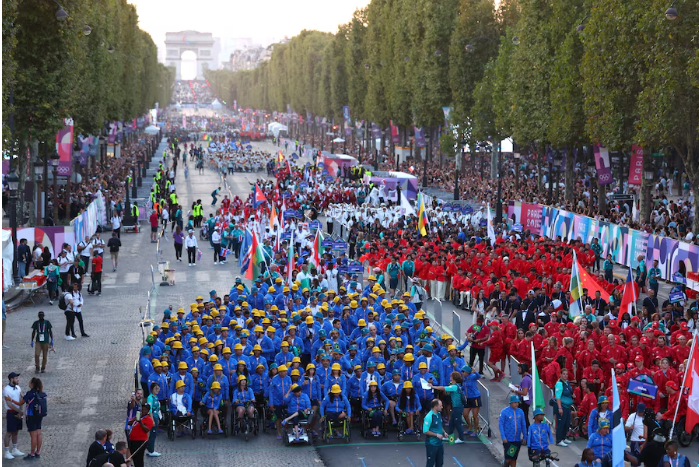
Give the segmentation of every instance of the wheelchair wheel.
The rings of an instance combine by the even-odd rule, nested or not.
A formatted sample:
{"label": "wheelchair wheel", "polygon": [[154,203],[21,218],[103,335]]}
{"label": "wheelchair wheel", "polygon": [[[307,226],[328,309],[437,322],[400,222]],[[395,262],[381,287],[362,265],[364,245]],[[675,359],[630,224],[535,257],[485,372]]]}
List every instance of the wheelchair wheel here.
{"label": "wheelchair wheel", "polygon": [[175,437],[175,433],[174,424],[175,424],[174,420],[172,420],[168,423],[167,432],[167,437],[172,441],[174,441]]}
{"label": "wheelchair wheel", "polygon": [[190,430],[191,438],[194,439],[196,438],[196,422],[192,419],[190,419]]}
{"label": "wheelchair wheel", "polygon": [[678,443],[683,447],[688,447],[691,443],[694,435],[693,430],[689,432],[685,431],[685,417],[682,417],[679,421],[677,425],[677,429],[676,430]]}
{"label": "wheelchair wheel", "polygon": [[587,440],[589,436],[587,424],[587,416],[582,416],[584,417],[580,417],[579,426],[579,431],[580,435]]}
{"label": "wheelchair wheel", "polygon": [[351,426],[348,420],[346,420],[345,423],[345,443],[347,444],[351,442]]}

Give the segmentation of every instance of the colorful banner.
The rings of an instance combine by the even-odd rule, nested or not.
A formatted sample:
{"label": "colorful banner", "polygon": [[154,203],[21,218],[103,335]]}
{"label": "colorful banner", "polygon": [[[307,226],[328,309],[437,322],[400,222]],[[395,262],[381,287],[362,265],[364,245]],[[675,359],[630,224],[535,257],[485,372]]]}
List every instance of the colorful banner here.
{"label": "colorful banner", "polygon": [[629,173],[629,185],[642,185],[643,167],[643,148],[636,145],[632,145],[632,151],[630,160]]}
{"label": "colorful banner", "polygon": [[426,147],[426,143],[424,135],[423,130],[422,128],[414,127],[414,131],[415,147],[420,148],[424,148]]}
{"label": "colorful banner", "polygon": [[71,166],[73,147],[73,120],[67,117],[64,121],[66,126],[63,129],[59,130],[56,136],[56,149],[60,157],[57,172],[59,176],[70,177],[72,173],[72,164]]}
{"label": "colorful banner", "polygon": [[524,203],[517,201],[510,201],[508,208],[508,218],[512,219],[514,224],[520,224],[523,230],[529,230],[533,233],[538,234],[541,230],[542,212],[541,205],[528,203]]}
{"label": "colorful banner", "polygon": [[381,138],[381,131],[380,127],[376,124],[372,122],[371,127],[371,129],[372,135],[374,139],[378,139]]}
{"label": "colorful banner", "polygon": [[104,198],[101,192],[97,192],[95,199],[88,205],[84,212],[71,221],[71,226],[74,232],[74,244],[76,244],[86,236],[91,237],[97,230],[97,226],[106,224],[106,207],[104,202]]}
{"label": "colorful banner", "polygon": [[391,137],[394,145],[400,143],[400,139],[399,130],[398,126],[393,124],[391,120],[390,123]]}
{"label": "colorful banner", "polygon": [[601,145],[594,145],[593,149],[598,180],[599,185],[606,185],[614,181],[611,170],[611,164],[608,149]]}
{"label": "colorful banner", "polygon": [[348,106],[343,106],[343,115],[346,123],[351,121],[350,116],[350,107]]}
{"label": "colorful banner", "polygon": [[[65,242],[75,248],[75,236],[72,227],[60,226],[54,226],[52,227],[21,227],[17,229],[17,236],[18,242],[26,238],[29,246],[33,248],[34,244],[41,243],[43,247],[48,247],[52,258],[56,258],[62,247]],[[9,231],[11,229],[8,228],[3,230]]]}

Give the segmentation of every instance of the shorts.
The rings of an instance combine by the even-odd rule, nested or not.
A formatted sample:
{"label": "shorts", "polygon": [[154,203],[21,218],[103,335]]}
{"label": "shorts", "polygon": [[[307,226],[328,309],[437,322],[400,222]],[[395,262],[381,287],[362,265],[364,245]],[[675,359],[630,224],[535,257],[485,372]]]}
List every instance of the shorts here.
{"label": "shorts", "polygon": [[10,433],[17,432],[21,431],[23,426],[22,422],[22,418],[17,417],[18,412],[13,412],[7,411],[7,432]]}
{"label": "shorts", "polygon": [[283,418],[286,407],[287,406],[281,406],[279,405],[275,407],[275,414],[277,418],[277,419],[282,420]]}
{"label": "shorts", "polygon": [[151,227],[151,232],[153,233],[157,233],[158,229],[158,228],[156,225],[155,227]]}
{"label": "shorts", "polygon": [[480,396],[473,398],[467,398],[466,403],[466,407],[464,408],[472,408],[470,409],[476,408],[480,408],[482,405]]}
{"label": "shorts", "polygon": [[43,417],[37,416],[28,416],[26,420],[27,432],[31,432],[43,429],[42,428],[42,423]]}
{"label": "shorts", "polygon": [[504,451],[504,456],[506,460],[517,460],[521,446],[521,442],[509,442],[503,443]]}
{"label": "shorts", "polygon": [[390,278],[389,283],[389,288],[394,289],[396,289],[398,285],[398,278]]}

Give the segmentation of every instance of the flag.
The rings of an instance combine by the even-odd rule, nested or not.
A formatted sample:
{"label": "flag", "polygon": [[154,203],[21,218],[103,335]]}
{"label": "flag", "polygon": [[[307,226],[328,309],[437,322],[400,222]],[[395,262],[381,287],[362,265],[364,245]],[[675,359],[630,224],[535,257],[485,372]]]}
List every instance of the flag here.
{"label": "flag", "polygon": [[270,231],[273,231],[275,225],[279,226],[279,221],[275,205],[276,204],[272,203],[272,209],[270,215]]}
{"label": "flag", "polygon": [[318,268],[321,263],[321,259],[324,253],[324,248],[322,245],[324,238],[321,231],[322,229],[318,227],[316,234],[313,245],[312,252],[312,256],[310,259],[310,263],[314,265]]}
{"label": "flag", "polygon": [[401,215],[409,216],[412,215],[416,214],[415,210],[412,206],[407,198],[408,197],[403,194],[401,196],[400,206],[401,210]]}
{"label": "flag", "polygon": [[425,210],[424,201],[422,194],[421,193],[419,197],[418,222],[418,232],[423,236],[427,235],[426,226],[428,222]]}
{"label": "flag", "polygon": [[578,267],[579,282],[582,289],[587,289],[589,296],[594,296],[595,292],[599,291],[602,299],[603,299],[608,303],[610,294],[606,290],[598,281],[594,276],[590,274],[583,268]]}
{"label": "flag", "polygon": [[253,196],[253,208],[257,210],[259,206],[267,202],[267,200],[264,194],[257,184],[255,184],[255,186]]}
{"label": "flag", "polygon": [[536,357],[534,345],[533,340],[530,344],[531,352],[532,370],[531,368],[532,382],[532,391],[530,405],[534,409],[538,408],[545,409],[546,403],[543,396],[543,392],[540,380],[536,363]]}
{"label": "flag", "polygon": [[292,275],[292,271],[294,270],[295,266],[294,240],[294,232],[291,228],[291,237],[289,241],[287,271],[288,275],[288,279],[287,281],[290,286],[293,282]]}
{"label": "flag", "polygon": [[492,215],[489,203],[487,205],[487,235],[490,240],[492,248],[493,247],[495,246],[496,235],[495,234]]}
{"label": "flag", "polygon": [[220,255],[222,258],[226,258],[227,256],[227,255],[232,251],[225,247],[221,249]]}
{"label": "flag", "polygon": [[626,448],[626,440],[624,428],[621,418],[621,408],[619,394],[614,369],[611,369],[612,377],[613,400],[612,419],[610,422],[612,437],[612,467],[624,467],[624,452]]}
{"label": "flag", "polygon": [[620,306],[620,310],[621,314],[628,312],[630,316],[634,316],[633,308],[636,303],[638,299],[639,286],[633,279],[632,275],[631,268],[629,268],[627,277]]}
{"label": "flag", "polygon": [[569,307],[569,316],[571,319],[583,313],[581,298],[582,296],[582,286],[580,280],[579,266],[577,260],[577,256],[575,250],[573,250],[573,260],[571,274],[570,286],[571,300]]}
{"label": "flag", "polygon": [[[697,347],[697,335],[695,331],[693,335],[692,345],[689,360],[684,379],[683,387],[680,394],[683,394],[683,388],[689,388],[689,394],[687,404],[687,410],[685,426],[685,431],[691,432],[697,423],[699,423],[699,351]],[[692,382],[696,379],[698,383],[696,386]]]}
{"label": "flag", "polygon": [[252,238],[252,242],[248,251],[246,254],[246,261],[243,262],[243,266],[240,273],[245,274],[245,278],[252,280],[260,274],[260,263],[265,262],[264,253],[257,239],[257,235],[253,231]]}
{"label": "flag", "polygon": [[243,273],[248,266],[246,264],[246,260],[249,260],[246,255],[247,252],[252,242],[252,232],[247,228],[242,237],[240,250],[243,254],[239,255],[238,264],[241,268],[241,273]]}

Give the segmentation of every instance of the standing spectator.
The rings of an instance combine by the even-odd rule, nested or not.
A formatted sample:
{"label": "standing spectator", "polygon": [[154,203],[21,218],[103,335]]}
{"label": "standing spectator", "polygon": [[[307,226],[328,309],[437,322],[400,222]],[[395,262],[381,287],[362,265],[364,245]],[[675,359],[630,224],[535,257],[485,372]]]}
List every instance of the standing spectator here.
{"label": "standing spectator", "polygon": [[52,256],[50,251],[48,247],[45,246],[41,255],[41,263],[44,268],[49,265],[52,259]]}
{"label": "standing spectator", "polygon": [[31,378],[29,385],[30,390],[25,394],[23,399],[26,404],[26,422],[31,441],[31,448],[30,452],[25,458],[25,460],[40,459],[40,450],[42,446],[42,422],[47,413],[46,408],[46,400],[47,396],[43,391],[43,382],[38,378]]}
{"label": "standing spectator", "polygon": [[554,390],[557,407],[556,442],[557,446],[566,447],[571,442],[567,440],[567,435],[570,425],[571,406],[573,402],[573,392],[570,384],[568,381],[568,369],[562,368],[559,380],[555,385]]}
{"label": "standing spectator", "polygon": [[105,446],[107,439],[107,432],[102,429],[96,431],[95,436],[95,441],[89,446],[86,464],[86,467],[89,467],[94,460],[100,456],[104,455],[106,453]]}
{"label": "standing spectator", "polygon": [[635,279],[639,287],[639,291],[645,293],[646,289],[647,269],[643,255],[639,255],[637,259],[638,263],[636,270],[636,277]]}
{"label": "standing spectator", "polygon": [[120,239],[121,218],[119,215],[113,215],[111,219],[112,228],[113,230],[113,234],[114,234]]}
{"label": "standing spectator", "polygon": [[662,278],[661,277],[661,271],[658,265],[658,260],[653,260],[653,267],[651,267],[648,273],[649,281],[648,279],[649,288],[653,290],[656,296],[658,295],[659,287],[658,279]]}
{"label": "standing spectator", "polygon": [[[44,319],[45,315],[43,311],[38,311],[38,320],[31,325],[32,333],[31,346],[34,347],[35,371],[37,373],[45,373],[48,355],[49,347],[53,347],[53,339],[52,326],[50,321]],[[41,355],[42,359],[41,368],[39,364]]]}
{"label": "standing spectator", "polygon": [[[22,428],[22,419],[21,408],[24,402],[19,384],[19,378],[20,374],[12,372],[8,375],[9,384],[3,389],[3,395],[6,412],[6,427],[7,431],[4,437],[4,447],[5,449],[4,458],[9,460],[26,455],[17,449],[17,444],[18,433]],[[12,449],[10,449],[10,440],[12,443]]]}
{"label": "standing spectator", "polygon": [[522,442],[526,440],[527,432],[524,412],[519,407],[519,396],[512,394],[509,398],[510,405],[501,411],[499,418],[499,427],[503,444],[505,461],[506,466],[516,467],[518,457]]}
{"label": "standing spectator", "polygon": [[103,261],[102,254],[95,253],[92,259],[92,266],[91,283],[87,293],[101,295],[101,279],[103,268]]}
{"label": "standing spectator", "polygon": [[73,284],[78,284],[78,290],[82,289],[84,278],[86,268],[81,261],[81,257],[75,257],[73,265],[69,269],[68,274],[69,282],[72,288]]}
{"label": "standing spectator", "polygon": [[68,276],[68,272],[73,262],[73,254],[69,251],[70,247],[64,243],[63,249],[59,255],[57,261],[59,268],[60,285],[63,292],[66,292],[70,290]]}
{"label": "standing spectator", "polygon": [[141,413],[128,422],[132,427],[129,434],[129,449],[131,454],[134,467],[143,467],[145,450],[146,445],[149,438],[149,434],[154,425],[153,419],[150,413],[150,406],[144,403],[141,408]]}
{"label": "standing spectator", "polygon": [[137,412],[141,410],[141,405],[146,402],[143,399],[144,394],[142,389],[136,389],[133,393],[127,405],[127,414],[125,424],[125,432],[127,439],[129,435],[130,427],[129,421],[136,417]]}
{"label": "standing spectator", "polygon": [[107,243],[107,245],[110,251],[110,255],[113,266],[113,272],[116,272],[118,267],[118,258],[119,250],[121,246],[121,242],[119,237],[116,232],[112,232],[112,236]]}
{"label": "standing spectator", "polygon": [[159,422],[160,404],[158,397],[160,387],[158,383],[154,382],[150,384],[150,393],[147,399],[147,404],[151,406],[154,420],[154,425],[149,434],[149,438],[147,448],[147,455],[150,457],[159,457],[162,455],[155,450],[155,440],[156,440]]}
{"label": "standing spectator", "polygon": [[31,251],[27,243],[27,239],[20,239],[20,243],[17,247],[17,260],[18,274],[20,279],[26,276],[27,272],[27,267],[31,260]]}
{"label": "standing spectator", "polygon": [[423,432],[426,438],[425,443],[426,447],[427,467],[441,467],[443,464],[444,449],[443,444],[443,438],[448,435],[443,427],[441,413],[443,406],[441,399],[434,399],[431,403],[431,409],[425,417],[423,424]]}
{"label": "standing spectator", "polygon": [[189,266],[196,266],[196,254],[198,246],[196,237],[194,237],[192,228],[188,232],[188,236],[185,238],[184,243],[188,253],[188,258]]}
{"label": "standing spectator", "polygon": [[149,220],[151,228],[151,233],[150,235],[151,239],[151,243],[156,243],[157,241],[158,221],[158,217],[157,213],[154,209],[149,218]]}
{"label": "standing spectator", "polygon": [[32,256],[33,264],[35,269],[37,270],[41,270],[43,266],[42,260],[43,248],[41,244],[42,243],[39,243],[35,244]]}
{"label": "standing spectator", "polygon": [[[92,255],[98,255],[102,256],[105,245],[104,239],[101,239],[101,232],[97,231],[94,235],[92,242]],[[86,266],[86,272],[87,270],[87,264]]]}
{"label": "standing spectator", "polygon": [[93,242],[90,241],[90,237],[86,235],[83,241],[79,242],[77,246],[78,256],[75,257],[80,259],[84,265],[86,271],[89,267],[90,258],[92,254]]}
{"label": "standing spectator", "polygon": [[214,231],[212,234],[211,241],[214,248],[214,265],[217,265],[219,260],[223,260],[220,256],[221,248],[221,237],[220,230],[219,226],[215,226]]}
{"label": "standing spectator", "polygon": [[184,239],[185,237],[179,225],[178,225],[175,230],[173,234],[174,245],[176,258],[176,261],[181,261]]}
{"label": "standing spectator", "polygon": [[65,298],[67,305],[66,314],[67,318],[66,333],[66,340],[73,340],[77,337],[75,335],[74,324],[75,320],[78,320],[82,337],[90,337],[85,333],[82,315],[83,298],[79,288],[79,284],[75,283],[73,285],[73,291],[65,294]]}

